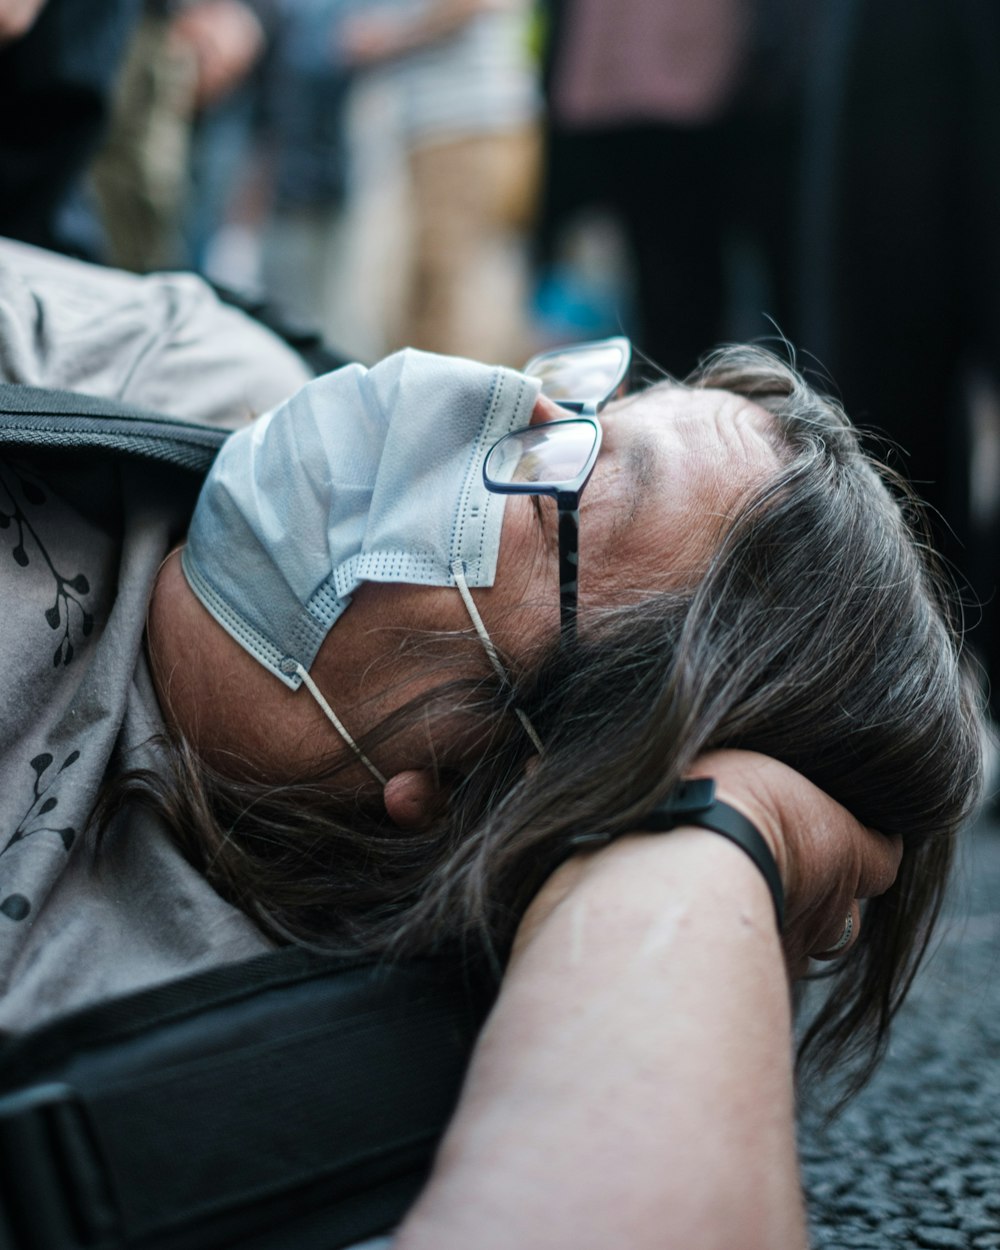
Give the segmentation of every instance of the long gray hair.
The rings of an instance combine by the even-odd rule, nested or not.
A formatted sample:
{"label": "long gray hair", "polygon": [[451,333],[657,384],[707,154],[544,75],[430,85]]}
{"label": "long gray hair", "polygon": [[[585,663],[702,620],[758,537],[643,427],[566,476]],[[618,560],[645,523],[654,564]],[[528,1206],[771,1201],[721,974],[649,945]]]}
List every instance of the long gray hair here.
{"label": "long gray hair", "polygon": [[[458,948],[470,955],[486,951],[500,967],[520,917],[547,873],[575,848],[642,827],[643,817],[705,750],[731,746],[761,751],[791,765],[849,809],[864,825],[904,838],[903,866],[891,891],[867,904],[861,940],[835,968],[826,1002],[804,1038],[801,1054],[828,1068],[848,1057],[858,1085],[872,1070],[927,943],[941,905],[956,833],[978,799],[981,725],[972,683],[964,671],[948,601],[919,532],[910,498],[865,452],[839,406],[811,390],[791,367],[759,348],[733,346],[708,357],[687,385],[736,391],[770,410],[782,469],[729,521],[704,576],[692,588],[650,595],[583,617],[577,643],[537,654],[507,684],[450,679],[444,658],[437,693],[379,725],[361,745],[371,754],[406,723],[453,715],[457,700],[481,719],[481,749],[474,767],[453,778],[447,807],[424,829],[400,831],[378,810],[330,797],[335,769],[280,788],[214,774],[183,741],[170,743],[168,768],[121,777],[108,792],[104,816],[130,800],[152,804],[165,818],[185,851],[219,889],[275,937],[396,957]],[[546,744],[542,756],[526,769],[532,750],[511,711],[525,708]]]}

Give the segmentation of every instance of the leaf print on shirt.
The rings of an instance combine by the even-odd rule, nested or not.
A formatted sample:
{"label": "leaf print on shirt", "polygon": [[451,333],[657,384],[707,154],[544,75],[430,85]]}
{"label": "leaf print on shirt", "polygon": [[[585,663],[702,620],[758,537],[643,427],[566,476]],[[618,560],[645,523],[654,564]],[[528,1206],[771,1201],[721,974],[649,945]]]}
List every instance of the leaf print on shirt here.
{"label": "leaf print on shirt", "polygon": [[[30,762],[34,775],[32,800],[19,822],[17,827],[0,851],[0,858],[25,838],[44,833],[56,835],[67,854],[76,838],[76,829],[72,826],[59,826],[55,822],[58,818],[47,819],[58,808],[59,798],[50,793],[63,772],[72,767],[80,757],[79,750],[73,750],[64,759],[55,774],[44,780],[55,758],[48,752],[39,753]],[[0,912],[11,920],[20,921],[30,913],[31,903],[22,894],[13,893],[0,899]]]}
{"label": "leaf print on shirt", "polygon": [[92,632],[94,623],[93,614],[85,606],[83,600],[90,592],[90,581],[81,571],[68,577],[56,568],[42,539],[26,513],[25,507],[42,508],[47,502],[47,494],[41,486],[8,464],[0,473],[0,530],[8,531],[16,543],[11,550],[11,557],[20,568],[28,568],[32,562],[32,554],[37,554],[47,567],[54,584],[54,601],[43,613],[50,630],[63,630],[52,659],[54,666],[69,665],[75,653],[71,635],[72,618],[77,617],[80,636],[87,638]]}

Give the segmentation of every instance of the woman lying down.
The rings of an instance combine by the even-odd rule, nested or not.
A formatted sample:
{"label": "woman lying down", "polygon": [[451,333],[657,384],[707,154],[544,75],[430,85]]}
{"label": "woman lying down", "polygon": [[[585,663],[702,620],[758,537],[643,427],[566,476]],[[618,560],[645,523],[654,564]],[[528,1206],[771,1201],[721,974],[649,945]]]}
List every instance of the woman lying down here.
{"label": "woman lying down", "polygon": [[[502,969],[502,983],[428,1186],[393,1241],[396,1247],[801,1247],[807,1240],[795,1150],[790,984],[821,958],[834,970],[825,1006],[803,1039],[804,1060],[866,1077],[877,1059],[938,915],[956,835],[979,793],[979,716],[940,589],[900,491],[864,453],[845,415],[776,358],[752,346],[720,350],[689,379],[627,391],[628,343],[612,340],[536,358],[524,373],[410,351],[317,378],[227,439],[191,511],[152,475],[135,491],[113,474],[84,486],[51,457],[0,467],[5,615],[2,816],[11,833],[0,856],[1,1025],[21,1029],[73,1006],[290,941],[397,957],[460,949],[474,966]],[[9,327],[40,313],[60,284],[83,284],[93,313],[105,273],[41,260],[0,252],[6,377],[19,381],[42,330],[25,324],[13,349]],[[199,374],[176,369],[189,340],[175,324],[146,363],[169,357],[183,415],[199,419]],[[209,314],[196,347],[215,405],[242,333],[230,324],[225,370],[213,372]],[[140,302],[177,277],[126,281]]]}

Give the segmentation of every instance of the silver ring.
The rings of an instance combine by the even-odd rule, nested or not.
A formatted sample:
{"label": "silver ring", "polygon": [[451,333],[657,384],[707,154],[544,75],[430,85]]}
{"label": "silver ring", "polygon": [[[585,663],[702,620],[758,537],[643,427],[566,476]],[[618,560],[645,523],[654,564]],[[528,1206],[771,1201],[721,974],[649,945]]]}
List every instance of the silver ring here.
{"label": "silver ring", "polygon": [[853,911],[848,913],[846,918],[843,932],[836,944],[823,953],[825,954],[836,954],[843,950],[850,942],[854,931]]}

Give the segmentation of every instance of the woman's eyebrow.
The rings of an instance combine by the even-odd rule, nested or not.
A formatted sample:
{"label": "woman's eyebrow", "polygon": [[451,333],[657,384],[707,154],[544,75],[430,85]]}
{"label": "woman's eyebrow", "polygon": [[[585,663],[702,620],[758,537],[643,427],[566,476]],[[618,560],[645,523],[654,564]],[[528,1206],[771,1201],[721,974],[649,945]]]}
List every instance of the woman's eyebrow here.
{"label": "woman's eyebrow", "polygon": [[664,469],[664,457],[661,447],[649,430],[642,430],[630,444],[626,459],[630,479],[634,485],[631,492],[643,498],[662,483],[662,469]]}
{"label": "woman's eyebrow", "polygon": [[657,441],[647,428],[638,433],[629,445],[627,451],[627,463],[629,471],[639,488],[646,490],[655,485],[661,476],[662,462],[662,451]]}
{"label": "woman's eyebrow", "polygon": [[627,478],[627,507],[620,524],[627,524],[649,506],[651,493],[661,487],[663,479],[663,451],[649,430],[641,430],[625,449],[625,466]]}
{"label": "woman's eyebrow", "polygon": [[529,498],[546,547],[556,551],[558,547],[558,533],[557,514],[555,508],[548,510],[543,506],[542,496],[532,494]]}

